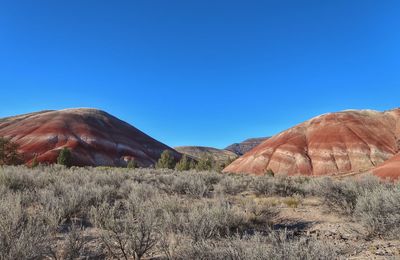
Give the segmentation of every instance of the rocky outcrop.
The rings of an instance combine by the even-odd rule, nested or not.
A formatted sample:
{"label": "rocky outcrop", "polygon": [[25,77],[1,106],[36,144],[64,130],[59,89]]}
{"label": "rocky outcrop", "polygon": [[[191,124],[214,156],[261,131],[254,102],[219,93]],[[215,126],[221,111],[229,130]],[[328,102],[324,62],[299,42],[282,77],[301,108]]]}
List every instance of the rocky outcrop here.
{"label": "rocky outcrop", "polygon": [[252,138],[244,140],[243,142],[237,143],[232,144],[224,149],[232,152],[240,156],[246,153],[263,142],[264,141],[268,139],[270,137],[263,137],[259,138]]}
{"label": "rocky outcrop", "polygon": [[0,136],[8,138],[19,145],[19,151],[24,154],[24,159],[28,164],[35,155],[40,163],[55,163],[61,148],[66,147],[71,149],[73,157],[73,164],[80,166],[124,166],[131,159],[135,159],[140,166],[146,167],[155,164],[163,150],[170,150],[178,160],[181,156],[178,152],[152,138],[129,124],[103,111],[94,109],[68,109],[56,111],[44,111],[0,119]]}
{"label": "rocky outcrop", "polygon": [[[382,112],[367,110],[356,110],[325,114],[312,119],[283,132],[265,141],[225,168],[223,172],[262,174],[269,169],[279,174],[298,175],[296,174],[317,176],[324,175],[338,175],[368,171],[373,169],[392,157],[400,150],[400,108],[390,111]],[[393,175],[392,173],[382,173],[388,169],[396,165],[396,159],[392,158],[394,162],[388,161],[388,165],[383,165],[377,168],[376,174]]]}

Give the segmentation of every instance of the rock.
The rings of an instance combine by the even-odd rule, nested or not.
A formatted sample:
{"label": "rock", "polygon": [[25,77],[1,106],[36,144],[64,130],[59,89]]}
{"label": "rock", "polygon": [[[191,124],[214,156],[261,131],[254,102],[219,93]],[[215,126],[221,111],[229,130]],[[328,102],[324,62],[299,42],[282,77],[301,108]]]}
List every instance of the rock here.
{"label": "rock", "polygon": [[103,111],[94,109],[67,109],[56,111],[44,111],[0,119],[0,136],[8,138],[19,145],[19,151],[23,153],[25,162],[29,163],[37,154],[37,160],[42,163],[55,163],[61,148],[68,147],[72,152],[74,165],[81,166],[125,166],[128,159],[135,159],[140,166],[145,167],[155,164],[163,150],[169,150],[178,160],[181,156],[178,152],[154,139],[127,123]]}

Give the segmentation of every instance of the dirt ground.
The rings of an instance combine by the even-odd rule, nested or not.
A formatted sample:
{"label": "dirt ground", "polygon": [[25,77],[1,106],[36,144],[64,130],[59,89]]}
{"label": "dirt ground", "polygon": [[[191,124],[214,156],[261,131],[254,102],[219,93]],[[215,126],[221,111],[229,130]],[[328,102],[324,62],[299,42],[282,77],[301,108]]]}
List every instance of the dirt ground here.
{"label": "dirt ground", "polygon": [[366,230],[359,224],[347,218],[328,211],[322,204],[321,199],[317,198],[306,198],[301,201],[297,207],[290,207],[283,204],[279,222],[280,228],[284,227],[295,232],[300,236],[312,236],[332,242],[339,247],[345,250],[348,259],[400,259],[400,240],[387,240],[376,238],[372,239],[368,239]]}

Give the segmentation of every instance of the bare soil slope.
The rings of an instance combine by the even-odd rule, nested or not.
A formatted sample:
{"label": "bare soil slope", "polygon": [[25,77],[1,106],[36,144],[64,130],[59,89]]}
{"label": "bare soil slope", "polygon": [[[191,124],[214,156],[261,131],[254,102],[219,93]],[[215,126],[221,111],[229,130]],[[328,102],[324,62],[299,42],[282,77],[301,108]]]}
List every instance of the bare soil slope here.
{"label": "bare soil slope", "polygon": [[20,145],[20,152],[24,154],[24,159],[28,164],[36,154],[39,162],[50,163],[55,162],[60,150],[64,147],[70,148],[72,152],[74,165],[83,166],[89,165],[94,166],[104,165],[109,166],[124,166],[128,160],[135,159],[140,166],[150,166],[156,162],[163,150],[170,150],[177,159],[181,156],[178,152],[154,139],[127,123],[103,111],[94,109],[68,109],[56,111],[44,111],[0,119],[0,136],[8,138]]}
{"label": "bare soil slope", "polygon": [[[276,173],[294,175],[298,174],[305,175],[340,175],[367,171],[372,170],[398,153],[400,148],[400,108],[390,111],[382,112],[367,110],[352,110],[321,115],[285,131],[265,141],[225,168],[223,172],[262,174],[268,169],[272,169]],[[398,162],[395,158],[387,164],[377,168],[374,173],[382,177],[398,177],[400,171],[394,172],[393,167],[397,168]]]}

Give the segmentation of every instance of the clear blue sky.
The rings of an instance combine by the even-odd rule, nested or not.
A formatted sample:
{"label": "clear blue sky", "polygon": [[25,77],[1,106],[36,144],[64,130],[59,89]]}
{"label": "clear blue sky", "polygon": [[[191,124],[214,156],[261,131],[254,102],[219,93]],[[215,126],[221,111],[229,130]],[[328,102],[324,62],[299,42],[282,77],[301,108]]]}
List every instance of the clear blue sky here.
{"label": "clear blue sky", "polygon": [[365,108],[383,110],[399,107],[400,101],[400,1],[336,0],[327,1],[287,0],[255,1],[181,0],[102,1],[96,0],[36,1],[0,0],[0,86],[1,92],[0,117],[40,110],[76,107],[93,107],[102,109],[130,123],[157,139],[171,146],[182,145],[203,145],[221,147],[246,138],[272,135],[318,114],[352,108]]}

